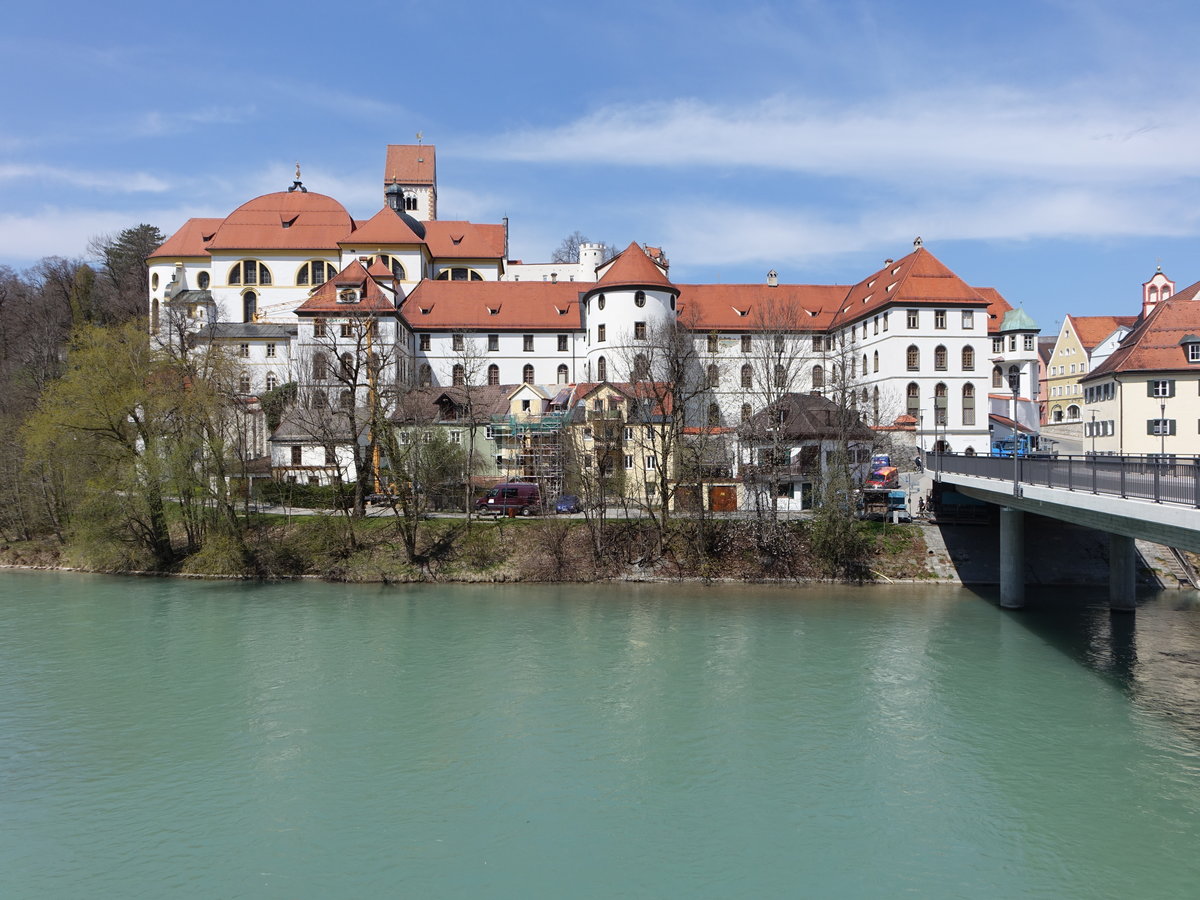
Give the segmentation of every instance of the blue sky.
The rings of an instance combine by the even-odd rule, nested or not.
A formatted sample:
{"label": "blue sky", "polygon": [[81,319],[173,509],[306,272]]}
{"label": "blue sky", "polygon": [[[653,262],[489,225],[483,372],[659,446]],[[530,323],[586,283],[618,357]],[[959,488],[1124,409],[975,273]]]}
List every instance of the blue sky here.
{"label": "blue sky", "polygon": [[385,144],[413,142],[417,131],[438,148],[440,217],[486,221],[510,216],[512,256],[541,262],[571,230],[624,246],[632,239],[666,249],[675,281],[758,282],[774,267],[785,282],[851,283],[908,251],[915,236],[970,283],[995,287],[1052,333],[1063,314],[1133,313],[1157,262],[1182,287],[1200,279],[1200,123],[1195,115],[1200,84],[1187,60],[1200,30],[1200,14],[1183,1],[1022,0],[1000,3],[798,0],[788,3],[477,3],[360,2],[343,8],[222,0],[184,6],[128,0],[120,4],[58,3],[51,10],[27,3],[7,12],[0,47],[5,98],[0,105],[0,263],[22,268],[43,255],[83,255],[90,236],[147,221],[170,233],[191,215],[222,216],[250,197],[287,187],[296,160],[310,189],[334,195],[358,218],[379,209]]}

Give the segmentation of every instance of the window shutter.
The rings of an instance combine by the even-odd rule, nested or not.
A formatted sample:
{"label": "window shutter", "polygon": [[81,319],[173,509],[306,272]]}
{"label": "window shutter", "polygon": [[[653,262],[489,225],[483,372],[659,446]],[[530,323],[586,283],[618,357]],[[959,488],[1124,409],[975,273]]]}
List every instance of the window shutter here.
{"label": "window shutter", "polygon": [[1151,380],[1147,382],[1147,397],[1155,397],[1155,382]]}
{"label": "window shutter", "polygon": [[1176,435],[1176,420],[1172,419],[1167,421],[1168,429],[1168,435],[1172,436]]}
{"label": "window shutter", "polygon": [[1155,424],[1157,420],[1151,419],[1147,421],[1147,435],[1155,435]]}
{"label": "window shutter", "polygon": [[1174,379],[1167,381],[1168,390],[1167,395],[1169,397],[1175,397],[1175,380]]}

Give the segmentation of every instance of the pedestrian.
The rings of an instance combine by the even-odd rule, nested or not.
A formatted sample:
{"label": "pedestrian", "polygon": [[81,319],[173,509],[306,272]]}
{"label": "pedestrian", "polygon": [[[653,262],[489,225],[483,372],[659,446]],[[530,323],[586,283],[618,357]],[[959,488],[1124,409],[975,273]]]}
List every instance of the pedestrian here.
{"label": "pedestrian", "polygon": [[922,460],[920,454],[917,454],[914,458],[914,463],[917,471],[919,472],[923,471],[923,465]]}

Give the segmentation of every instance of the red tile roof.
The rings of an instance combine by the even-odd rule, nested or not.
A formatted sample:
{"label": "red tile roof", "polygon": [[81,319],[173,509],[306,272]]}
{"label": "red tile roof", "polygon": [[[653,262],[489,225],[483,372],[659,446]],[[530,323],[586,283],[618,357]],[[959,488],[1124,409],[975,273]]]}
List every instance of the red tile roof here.
{"label": "red tile roof", "polygon": [[[389,314],[396,312],[396,307],[390,292],[384,290],[368,273],[360,261],[355,260],[332,279],[319,287],[296,309],[297,315],[309,315],[323,313],[333,313],[344,316]],[[348,288],[356,288],[362,292],[357,303],[338,303],[339,292]]]}
{"label": "red tile roof", "polygon": [[358,225],[352,234],[347,234],[342,241],[356,246],[379,245],[418,245],[424,242],[394,209],[386,205],[370,219]]}
{"label": "red tile roof", "polygon": [[402,305],[403,316],[415,330],[442,330],[469,329],[502,331],[522,329],[568,331],[582,328],[578,299],[581,285],[570,282],[475,282],[424,280],[414,288]]}
{"label": "red tile roof", "polygon": [[503,225],[478,224],[462,221],[435,220],[423,223],[426,230],[425,241],[434,259],[475,259],[502,260],[505,254],[505,230]]}
{"label": "red tile roof", "polygon": [[1014,309],[996,289],[991,287],[978,287],[974,289],[988,302],[987,312],[988,318],[988,332],[997,334],[1004,319],[1005,314]]}
{"label": "red tile roof", "polygon": [[150,255],[148,259],[170,258],[175,259],[190,257],[202,257],[208,255],[207,241],[210,240],[224,220],[219,218],[193,218],[187,220],[183,225]]}
{"label": "red tile roof", "polygon": [[338,243],[346,238],[353,228],[353,221],[342,205],[331,197],[313,192],[285,191],[261,196],[245,203],[224,219],[208,246],[210,250],[234,250],[317,249],[337,250]]}
{"label": "red tile roof", "polygon": [[1083,347],[1089,352],[1109,336],[1120,326],[1132,326],[1137,320],[1138,316],[1068,316],[1079,340]]}
{"label": "red tile roof", "polygon": [[969,286],[925,248],[919,248],[908,255],[886,266],[849,289],[841,309],[834,318],[834,325],[841,327],[872,315],[891,305],[911,306],[932,305],[982,306],[989,305],[989,300],[979,291]]}
{"label": "red tile roof", "polygon": [[711,330],[751,332],[784,328],[802,331],[822,331],[828,328],[846,293],[846,286],[806,285],[780,285],[773,287],[762,284],[701,284],[697,285],[679,285],[680,296],[678,305],[681,319],[691,327],[706,331]]}
{"label": "red tile roof", "polygon": [[436,181],[436,154],[434,145],[387,145],[384,178],[384,183],[419,184],[433,185]]}
{"label": "red tile roof", "polygon": [[1148,317],[1140,322],[1105,361],[1089,373],[1079,378],[1082,383],[1117,373],[1200,370],[1196,365],[1188,363],[1186,349],[1180,342],[1184,337],[1200,335],[1200,303],[1176,296],[1157,304]]}
{"label": "red tile roof", "polygon": [[619,286],[662,287],[673,288],[674,286],[663,272],[637,243],[633,242],[623,252],[613,259],[604,275],[598,281],[594,290]]}

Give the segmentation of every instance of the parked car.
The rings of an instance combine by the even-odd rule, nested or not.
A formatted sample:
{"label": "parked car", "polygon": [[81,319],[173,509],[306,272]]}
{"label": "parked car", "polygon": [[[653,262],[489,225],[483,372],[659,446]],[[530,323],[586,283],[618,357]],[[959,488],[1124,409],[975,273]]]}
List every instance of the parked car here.
{"label": "parked car", "polygon": [[883,489],[891,490],[899,487],[898,471],[895,467],[887,466],[872,472],[868,477],[865,484],[866,489],[884,490]]}
{"label": "parked car", "polygon": [[876,454],[871,457],[871,466],[872,470],[877,470],[883,467],[887,467],[892,465],[891,459],[889,454]]}
{"label": "parked car", "polygon": [[574,495],[561,495],[555,503],[555,513],[560,514],[564,514],[577,513],[582,511],[582,505],[578,497]]}
{"label": "parked car", "polygon": [[541,513],[541,500],[538,485],[524,482],[510,482],[497,485],[476,501],[475,508],[477,513],[484,515],[504,515],[508,514],[530,516]]}

